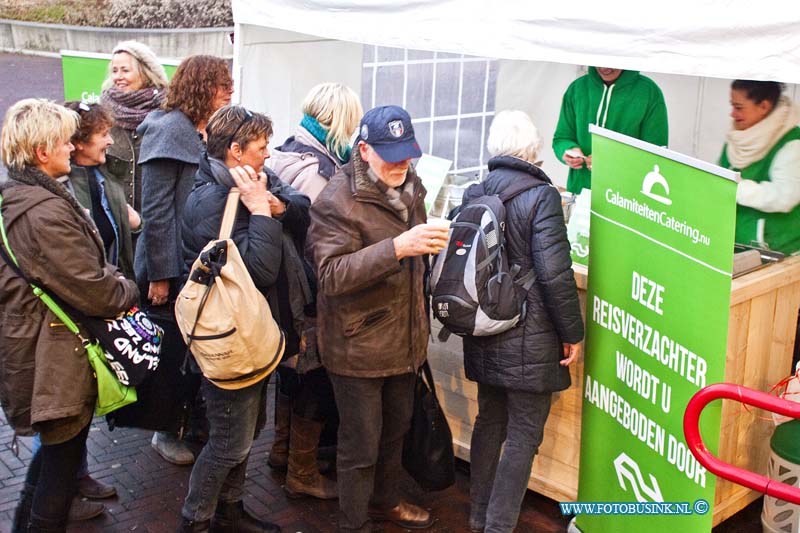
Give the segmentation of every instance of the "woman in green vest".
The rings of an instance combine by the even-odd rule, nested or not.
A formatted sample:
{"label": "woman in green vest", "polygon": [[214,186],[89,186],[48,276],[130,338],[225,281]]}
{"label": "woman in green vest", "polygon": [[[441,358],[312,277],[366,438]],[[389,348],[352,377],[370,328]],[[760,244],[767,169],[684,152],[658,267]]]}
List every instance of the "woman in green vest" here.
{"label": "woman in green vest", "polygon": [[727,135],[720,161],[721,166],[740,172],[741,178],[737,191],[736,242],[763,247],[788,254],[800,252],[800,126],[800,108],[787,97],[781,95],[782,84],[775,82],[736,80],[731,85],[731,113],[733,128]]}

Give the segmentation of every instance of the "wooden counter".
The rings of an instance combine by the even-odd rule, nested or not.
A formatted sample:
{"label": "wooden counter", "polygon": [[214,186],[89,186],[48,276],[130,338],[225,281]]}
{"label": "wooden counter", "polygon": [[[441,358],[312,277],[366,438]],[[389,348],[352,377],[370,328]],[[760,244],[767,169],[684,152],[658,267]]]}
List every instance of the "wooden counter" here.
{"label": "wooden counter", "polygon": [[[790,372],[800,299],[800,256],[791,258],[733,280],[732,287],[725,381],[743,385],[757,390],[768,391]],[[555,395],[542,444],[533,466],[528,488],[558,501],[573,501],[577,499],[582,403],[583,355],[571,366],[572,388]],[[477,384],[465,379],[460,338],[452,336],[446,343],[432,342],[429,347],[429,360],[434,372],[440,399],[451,426],[456,455],[468,461],[472,427],[477,411]],[[719,455],[723,461],[766,475],[769,452],[769,440],[774,427],[769,414],[755,409],[747,411],[737,402],[723,401]],[[718,478],[713,513],[713,524],[717,525],[759,497],[759,493]],[[585,311],[587,270],[576,264],[575,269],[582,307]],[[434,319],[432,338],[436,338],[440,325]]]}

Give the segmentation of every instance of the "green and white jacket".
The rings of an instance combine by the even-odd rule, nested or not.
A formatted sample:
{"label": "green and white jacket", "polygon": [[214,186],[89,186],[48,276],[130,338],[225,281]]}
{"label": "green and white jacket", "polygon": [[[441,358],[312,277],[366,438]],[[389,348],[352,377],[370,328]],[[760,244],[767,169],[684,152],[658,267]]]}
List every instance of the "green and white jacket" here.
{"label": "green and white jacket", "polygon": [[[667,112],[662,92],[654,81],[636,71],[623,71],[614,83],[606,85],[594,67],[590,67],[588,73],[571,83],[564,95],[561,110],[552,145],[557,158],[563,162],[564,152],[578,146],[587,157],[592,154],[591,139],[588,129],[590,123],[660,146],[666,146],[668,141],[668,127]],[[591,172],[585,165],[580,169],[569,169],[567,189],[577,194],[584,188],[591,188]]]}

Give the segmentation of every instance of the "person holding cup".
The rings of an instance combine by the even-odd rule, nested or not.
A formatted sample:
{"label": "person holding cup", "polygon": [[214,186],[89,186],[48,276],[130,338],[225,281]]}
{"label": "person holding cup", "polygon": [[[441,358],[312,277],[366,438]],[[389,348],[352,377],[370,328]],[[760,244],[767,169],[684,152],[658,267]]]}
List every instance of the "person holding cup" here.
{"label": "person holding cup", "polygon": [[383,106],[368,111],[362,119],[351,161],[332,177],[311,208],[310,243],[313,249],[319,282],[317,311],[319,352],[332,382],[340,418],[338,437],[337,466],[340,509],[339,528],[343,531],[371,531],[370,520],[392,522],[404,528],[424,529],[434,523],[429,512],[400,498],[396,481],[400,478],[403,437],[410,426],[416,373],[426,357],[429,328],[423,283],[425,255],[437,253],[447,245],[448,228],[427,224],[424,203],[425,190],[410,163],[421,154],[408,113],[398,106]]}

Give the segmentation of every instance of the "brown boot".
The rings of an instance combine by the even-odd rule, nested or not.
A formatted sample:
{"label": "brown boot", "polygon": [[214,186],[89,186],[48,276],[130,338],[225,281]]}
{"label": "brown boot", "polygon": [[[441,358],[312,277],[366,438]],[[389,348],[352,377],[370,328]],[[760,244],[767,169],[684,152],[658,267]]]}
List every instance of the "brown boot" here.
{"label": "brown boot", "polygon": [[434,519],[429,512],[421,507],[406,501],[400,501],[394,508],[381,508],[370,506],[368,513],[370,518],[374,521],[388,521],[406,529],[427,529],[434,523]]}
{"label": "brown boot", "polygon": [[275,422],[275,435],[272,447],[269,453],[267,463],[272,469],[280,471],[286,471],[288,465],[291,412],[292,402],[289,396],[282,394],[278,391],[276,395]]}
{"label": "brown boot", "polygon": [[299,417],[295,414],[292,418],[288,468],[288,472],[286,478],[285,489],[289,496],[295,498],[307,495],[321,499],[334,499],[338,497],[336,483],[320,474],[317,463],[318,444],[323,424],[313,420]]}

